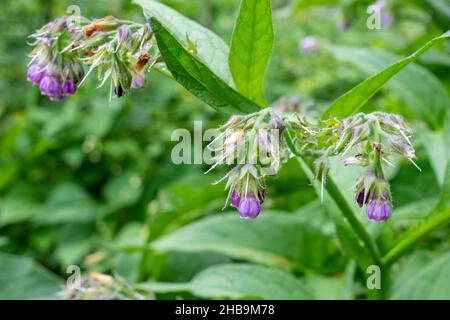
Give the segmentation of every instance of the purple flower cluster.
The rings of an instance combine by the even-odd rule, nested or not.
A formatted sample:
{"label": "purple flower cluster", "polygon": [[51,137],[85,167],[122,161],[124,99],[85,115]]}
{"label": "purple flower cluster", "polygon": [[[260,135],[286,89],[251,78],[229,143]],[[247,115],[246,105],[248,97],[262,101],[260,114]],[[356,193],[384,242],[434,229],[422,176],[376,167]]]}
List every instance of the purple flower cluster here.
{"label": "purple flower cluster", "polygon": [[261,206],[264,202],[265,196],[265,190],[260,191],[256,197],[253,192],[249,191],[245,195],[241,196],[238,195],[234,189],[231,194],[230,203],[231,201],[231,206],[236,208],[241,218],[246,219],[253,219],[257,218],[261,210]]}
{"label": "purple flower cluster", "polygon": [[50,100],[55,101],[63,100],[67,96],[75,93],[76,89],[76,85],[74,80],[70,77],[64,78],[56,73],[47,72],[47,66],[39,64],[34,64],[29,67],[27,74],[27,79],[34,84],[38,85],[42,94],[50,98]]}

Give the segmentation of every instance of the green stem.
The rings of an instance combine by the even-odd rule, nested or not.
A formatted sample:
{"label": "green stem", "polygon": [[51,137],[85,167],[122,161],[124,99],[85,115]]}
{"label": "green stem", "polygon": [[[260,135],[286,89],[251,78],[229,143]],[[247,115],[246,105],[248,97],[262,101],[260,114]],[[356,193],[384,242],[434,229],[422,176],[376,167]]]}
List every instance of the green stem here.
{"label": "green stem", "polygon": [[416,227],[409,232],[405,233],[399,240],[395,246],[385,255],[382,260],[384,265],[387,266],[391,265],[394,262],[401,256],[419,240],[426,236],[430,232],[450,222],[450,208],[448,208],[443,211],[437,214],[432,214],[426,219]]}
{"label": "green stem", "polygon": [[[331,196],[342,213],[348,220],[355,232],[367,248],[370,255],[374,263],[381,266],[381,258],[378,250],[376,245],[367,231],[364,226],[356,216],[353,211],[353,210],[336,185],[332,179],[328,176],[327,182],[325,188],[330,196]],[[309,167],[303,160],[301,156],[297,151],[295,146],[288,132],[285,136],[287,144],[291,152],[297,157],[300,162]],[[312,179],[312,174],[305,173],[311,177]]]}
{"label": "green stem", "polygon": [[[389,287],[389,268],[384,266],[377,246],[364,226],[354,213],[354,211],[340,191],[334,181],[329,177],[325,186],[325,188],[330,197],[332,197],[335,203],[343,215],[348,221],[353,230],[366,247],[371,258],[373,264],[378,265],[383,273],[381,274],[382,280],[382,287],[378,290],[376,289],[368,291],[368,297],[371,299],[385,299],[387,291]],[[296,156],[306,175],[311,179],[313,175],[309,165],[302,159],[302,155],[298,152],[288,130],[286,130],[285,136],[287,145],[291,152]],[[364,272],[367,270],[361,270]]]}
{"label": "green stem", "polygon": [[327,180],[327,183],[325,187],[327,191],[333,199],[343,214],[347,219],[355,232],[367,248],[370,255],[374,263],[380,266],[382,265],[381,258],[377,247],[375,243],[367,231],[364,226],[360,221],[355,215],[351,207],[348,202],[344,197],[333,180],[329,177]]}

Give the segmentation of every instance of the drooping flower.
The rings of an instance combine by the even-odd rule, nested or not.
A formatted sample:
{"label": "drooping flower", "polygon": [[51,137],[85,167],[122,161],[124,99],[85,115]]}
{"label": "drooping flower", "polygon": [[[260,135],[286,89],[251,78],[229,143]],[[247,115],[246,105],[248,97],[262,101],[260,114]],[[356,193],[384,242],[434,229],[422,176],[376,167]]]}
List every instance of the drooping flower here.
{"label": "drooping flower", "polygon": [[362,190],[358,193],[356,201],[359,207],[362,208],[366,201],[365,200],[365,191],[364,189]]}
{"label": "drooping flower", "polygon": [[392,212],[391,205],[386,195],[380,197],[379,198],[377,193],[375,193],[372,198],[369,202],[366,211],[369,220],[376,221],[384,221],[388,220],[391,216]]}
{"label": "drooping flower", "polygon": [[42,80],[45,76],[46,74],[45,70],[45,66],[38,64],[33,64],[28,68],[27,75],[27,80],[39,86]]}
{"label": "drooping flower", "polygon": [[260,214],[261,208],[261,203],[259,199],[251,192],[249,192],[249,193],[240,199],[237,209],[239,214],[241,218],[246,219],[254,219]]}
{"label": "drooping flower", "polygon": [[40,90],[43,95],[47,96],[50,100],[57,101],[61,100],[65,97],[62,93],[62,88],[58,78],[56,76],[50,75],[46,75],[42,80],[40,84]]}

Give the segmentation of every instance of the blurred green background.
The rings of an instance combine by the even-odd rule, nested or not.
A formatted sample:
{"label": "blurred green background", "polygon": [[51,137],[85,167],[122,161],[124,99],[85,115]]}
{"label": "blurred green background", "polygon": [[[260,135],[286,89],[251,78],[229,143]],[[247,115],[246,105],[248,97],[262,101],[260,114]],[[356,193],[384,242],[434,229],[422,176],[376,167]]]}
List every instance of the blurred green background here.
{"label": "blurred green background", "polygon": [[[234,214],[235,234],[231,231],[218,240],[217,247],[176,246],[181,240],[161,242],[161,250],[142,250],[142,246],[172,234],[184,226],[225,215],[221,210],[225,201],[224,186],[210,184],[225,173],[226,168],[220,168],[205,176],[206,165],[175,165],[170,161],[172,131],[177,128],[193,129],[193,121],[202,119],[204,129],[213,128],[226,121],[226,117],[198,101],[177,84],[154,71],[149,77],[146,87],[119,100],[109,101],[107,87],[97,89],[94,75],[75,94],[64,102],[50,102],[25,80],[29,49],[27,36],[47,22],[65,14],[69,5],[79,5],[82,15],[92,19],[109,15],[140,22],[145,22],[141,9],[129,1],[50,1],[15,0],[2,3],[0,20],[0,298],[36,298],[55,297],[55,292],[69,275],[66,270],[69,265],[79,265],[84,275],[93,271],[119,275],[132,285],[150,279],[163,282],[188,282],[196,274],[213,265],[246,261],[277,267],[261,258],[236,252],[236,247],[259,249],[271,252],[263,242],[245,236],[247,223]],[[273,0],[276,41],[266,80],[267,101],[282,104],[290,101],[297,108],[318,112],[336,98],[385,65],[392,55],[376,55],[377,50],[403,56],[416,50],[427,40],[450,29],[450,2],[443,0],[387,1],[387,11],[393,18],[393,24],[378,30],[369,30],[366,26],[368,1],[321,1],[335,3],[330,6],[319,6],[320,1]],[[383,110],[402,113],[417,131],[414,137],[421,173],[406,162],[389,171],[394,197],[394,218],[385,225],[369,225],[382,248],[391,246],[396,235],[418,221],[437,201],[443,169],[446,165],[445,136],[445,117],[439,117],[440,124],[429,123],[418,110],[436,102],[434,96],[447,98],[450,87],[450,45],[448,41],[422,56],[415,67],[406,69],[417,77],[412,79],[406,74],[369,102],[364,111]],[[296,233],[278,235],[286,238],[271,244],[273,252],[284,253],[305,267],[289,270],[295,276],[307,276],[319,298],[365,298],[365,291],[345,280],[361,278],[343,252],[336,238],[333,224],[318,202],[313,188],[294,160],[283,167],[279,176],[268,181],[268,200],[257,226],[262,228],[278,216],[298,216],[302,219]],[[229,42],[239,2],[232,0],[175,1],[163,2],[213,30]],[[406,261],[397,265],[398,279],[413,273],[449,249],[449,227],[429,236]],[[314,36],[318,44],[314,53],[306,54],[300,50],[302,38]],[[332,44],[347,48],[364,46],[358,65],[357,55],[352,51],[333,54]],[[342,180],[351,200],[353,179],[358,174],[351,169]],[[192,297],[189,293],[157,293],[157,298]],[[340,30],[342,23],[348,23],[348,29]],[[203,239],[207,243],[212,235],[205,235]]]}

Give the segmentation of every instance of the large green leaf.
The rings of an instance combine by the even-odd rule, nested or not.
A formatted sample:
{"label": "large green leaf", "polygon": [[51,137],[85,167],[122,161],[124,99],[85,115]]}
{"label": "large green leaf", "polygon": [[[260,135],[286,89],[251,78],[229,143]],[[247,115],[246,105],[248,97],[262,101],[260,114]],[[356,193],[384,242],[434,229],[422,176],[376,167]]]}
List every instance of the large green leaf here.
{"label": "large green leaf", "polygon": [[[257,220],[243,220],[238,218],[237,214],[222,214],[200,220],[177,230],[157,240],[151,244],[151,248],[158,251],[172,251],[193,252],[212,251],[233,257],[289,269],[328,271],[331,259],[341,257],[332,236],[325,232],[326,219],[319,205],[309,206],[299,214],[291,214],[263,212]],[[334,261],[335,268],[339,266],[339,261]]]}
{"label": "large green leaf", "polygon": [[235,26],[231,42],[229,61],[230,68],[237,90],[253,101],[262,106],[266,106],[263,90],[263,81],[264,75],[271,53],[273,45],[273,30],[270,0],[242,0],[239,13]]}
{"label": "large green leaf", "polygon": [[231,76],[228,65],[228,61],[229,49],[227,44],[220,37],[210,30],[204,27],[192,20],[179,13],[175,10],[157,1],[149,0],[134,0],[134,2],[142,7],[146,16],[156,18],[182,43],[187,46],[189,41],[195,46],[196,56],[210,69],[223,80],[228,83],[231,83]]}
{"label": "large green leaf", "polygon": [[58,293],[62,288],[62,281],[55,275],[45,269],[29,258],[25,257],[16,256],[4,253],[0,253],[0,299],[58,299]]}
{"label": "large green leaf", "polygon": [[301,279],[296,278],[287,272],[258,265],[246,264],[226,264],[211,267],[205,270],[196,275],[190,283],[149,283],[144,285],[146,288],[156,292],[167,292],[190,291],[196,296],[208,298],[229,298],[234,299],[245,298],[282,300],[307,299],[312,299],[313,297],[309,289]]}
{"label": "large green leaf", "polygon": [[231,114],[238,113],[250,113],[260,110],[257,105],[237,92],[210,70],[207,66],[180,44],[180,42],[155,18],[150,19],[151,26],[156,36],[157,42],[162,56],[168,68],[176,80],[194,95],[219,111]]}
{"label": "large green leaf", "polygon": [[351,115],[357,111],[377,92],[381,89],[383,85],[402,70],[408,65],[413,62],[422,54],[434,45],[450,37],[450,31],[442,35],[433,39],[427,43],[421,48],[411,55],[403,59],[392,64],[378,73],[367,79],[340,97],[331,104],[322,116],[322,119],[337,117],[338,118],[344,118]]}
{"label": "large green leaf", "polygon": [[[450,106],[450,98],[445,88],[433,74],[423,67],[416,64],[412,64],[397,74],[387,85],[391,92],[396,97],[409,108],[418,116],[428,121],[432,127],[439,127],[445,112]],[[338,59],[349,62],[368,75],[376,73],[394,63],[401,58],[389,53],[363,48],[337,47],[332,47],[331,51]]]}
{"label": "large green leaf", "polygon": [[397,288],[392,294],[391,299],[413,300],[446,300],[450,299],[450,278],[448,275],[450,271],[450,254],[446,254],[440,258],[430,263],[419,271],[413,274],[404,280],[403,284]]}
{"label": "large green leaf", "polygon": [[38,213],[32,218],[36,223],[43,224],[73,223],[93,221],[99,213],[99,210],[94,202],[86,191],[78,185],[71,183],[61,183],[52,190],[47,200]]}

